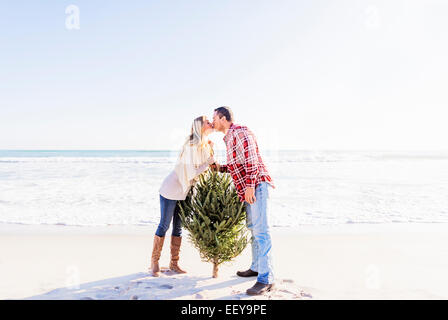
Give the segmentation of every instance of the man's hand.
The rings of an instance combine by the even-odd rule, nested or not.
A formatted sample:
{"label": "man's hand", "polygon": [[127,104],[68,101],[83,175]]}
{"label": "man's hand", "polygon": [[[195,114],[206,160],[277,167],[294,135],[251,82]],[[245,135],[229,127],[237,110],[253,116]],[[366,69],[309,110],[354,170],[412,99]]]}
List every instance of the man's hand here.
{"label": "man's hand", "polygon": [[253,204],[256,200],[255,193],[255,189],[251,187],[247,187],[245,193],[245,201],[249,203],[249,204]]}

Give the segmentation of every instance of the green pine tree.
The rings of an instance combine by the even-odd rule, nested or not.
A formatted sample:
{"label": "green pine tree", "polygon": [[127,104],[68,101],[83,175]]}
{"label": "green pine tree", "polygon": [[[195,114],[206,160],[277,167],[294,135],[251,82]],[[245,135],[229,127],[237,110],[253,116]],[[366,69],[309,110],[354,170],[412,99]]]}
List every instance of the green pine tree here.
{"label": "green pine tree", "polygon": [[189,231],[189,239],[198,250],[203,261],[209,262],[213,263],[213,276],[215,279],[218,275],[218,268],[221,263],[230,261],[241,253],[248,243],[247,236],[247,230],[245,224],[246,213],[244,203],[239,201],[236,190],[232,183],[231,178],[229,174],[209,170],[199,176],[197,183],[192,188],[184,201],[179,201],[180,213],[180,217],[183,227]]}

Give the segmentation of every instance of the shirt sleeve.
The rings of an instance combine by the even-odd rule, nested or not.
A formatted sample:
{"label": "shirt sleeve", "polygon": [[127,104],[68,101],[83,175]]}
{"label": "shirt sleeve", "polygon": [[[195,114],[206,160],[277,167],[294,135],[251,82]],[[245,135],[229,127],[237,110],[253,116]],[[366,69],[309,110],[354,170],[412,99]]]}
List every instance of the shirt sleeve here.
{"label": "shirt sleeve", "polygon": [[209,166],[208,162],[206,162],[204,163],[197,168],[195,168],[196,172],[196,177],[198,176],[206,170]]}
{"label": "shirt sleeve", "polygon": [[258,164],[257,147],[256,142],[253,135],[248,133],[245,129],[238,135],[242,141],[243,151],[245,161],[244,165],[246,173],[246,187],[255,188],[256,180],[258,173]]}
{"label": "shirt sleeve", "polygon": [[202,173],[208,169],[211,164],[215,162],[215,160],[213,154],[214,154],[213,149],[211,149],[208,145],[208,148],[204,148],[202,151],[202,159],[206,158],[208,159],[194,170],[196,170],[195,177],[199,176]]}

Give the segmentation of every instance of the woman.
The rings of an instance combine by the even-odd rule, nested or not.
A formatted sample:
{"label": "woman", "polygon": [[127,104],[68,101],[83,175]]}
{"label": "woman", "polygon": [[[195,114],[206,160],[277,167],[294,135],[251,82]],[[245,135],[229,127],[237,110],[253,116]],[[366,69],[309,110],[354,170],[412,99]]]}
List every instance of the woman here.
{"label": "woman", "polygon": [[173,171],[165,178],[159,191],[160,197],[161,220],[154,237],[151,265],[152,275],[158,277],[160,270],[158,261],[160,257],[166,233],[172,220],[173,226],[171,240],[171,260],[169,266],[170,269],[178,273],[187,273],[178,266],[179,254],[182,239],[181,234],[182,230],[178,210],[177,201],[185,199],[196,178],[212,164],[215,162],[213,155],[212,143],[205,138],[213,131],[213,126],[204,115],[195,119],[192,124],[191,133],[186,140],[184,144]]}

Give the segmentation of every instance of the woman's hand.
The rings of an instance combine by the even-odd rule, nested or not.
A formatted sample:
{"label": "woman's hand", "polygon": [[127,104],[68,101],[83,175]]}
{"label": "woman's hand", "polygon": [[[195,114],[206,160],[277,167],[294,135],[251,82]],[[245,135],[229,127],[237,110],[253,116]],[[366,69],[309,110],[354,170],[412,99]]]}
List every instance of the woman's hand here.
{"label": "woman's hand", "polygon": [[216,161],[213,156],[210,156],[207,161],[208,164],[211,165],[215,163]]}

